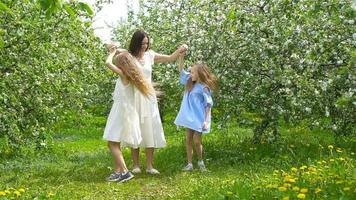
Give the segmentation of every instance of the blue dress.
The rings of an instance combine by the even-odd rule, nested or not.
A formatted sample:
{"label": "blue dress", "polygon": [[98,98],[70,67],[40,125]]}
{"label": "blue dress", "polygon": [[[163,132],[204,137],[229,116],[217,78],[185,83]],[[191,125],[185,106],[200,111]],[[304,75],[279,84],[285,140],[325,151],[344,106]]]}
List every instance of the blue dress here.
{"label": "blue dress", "polygon": [[[209,124],[207,129],[203,131],[202,127],[205,120],[206,107],[212,107],[213,103],[211,95],[210,90],[207,85],[199,83],[195,83],[191,91],[184,94],[180,109],[174,123],[179,126],[182,126],[196,131],[202,133],[210,133],[210,125],[211,117],[209,114],[207,121]],[[190,73],[186,72],[187,71],[182,70],[180,77],[180,84],[186,85],[190,77]]]}

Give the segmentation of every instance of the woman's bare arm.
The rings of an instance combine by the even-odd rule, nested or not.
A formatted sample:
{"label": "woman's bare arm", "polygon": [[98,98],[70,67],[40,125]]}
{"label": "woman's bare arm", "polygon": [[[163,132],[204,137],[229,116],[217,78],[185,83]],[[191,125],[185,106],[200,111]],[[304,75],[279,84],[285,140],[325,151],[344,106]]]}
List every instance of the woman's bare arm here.
{"label": "woman's bare arm", "polygon": [[156,63],[163,63],[172,62],[176,60],[178,59],[176,58],[178,58],[180,54],[184,53],[187,49],[188,48],[186,44],[182,45],[178,48],[177,49],[175,52],[170,55],[161,54],[157,53],[155,56],[154,61]]}

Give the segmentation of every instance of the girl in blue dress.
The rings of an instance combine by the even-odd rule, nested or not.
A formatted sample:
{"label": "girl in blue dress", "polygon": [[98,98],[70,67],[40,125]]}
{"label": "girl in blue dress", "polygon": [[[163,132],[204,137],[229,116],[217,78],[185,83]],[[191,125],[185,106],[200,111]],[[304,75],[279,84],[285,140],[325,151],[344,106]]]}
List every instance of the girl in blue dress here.
{"label": "girl in blue dress", "polygon": [[175,125],[186,127],[186,141],[187,165],[182,169],[185,171],[192,171],[193,169],[192,159],[193,153],[193,140],[198,160],[198,166],[201,171],[207,171],[202,158],[203,148],[201,138],[202,134],[210,133],[211,119],[211,107],[213,106],[213,102],[211,94],[211,90],[215,90],[217,86],[217,79],[213,73],[209,69],[206,64],[193,64],[190,73],[184,70],[183,55],[179,57],[178,67],[180,72],[180,83],[185,85],[185,91],[179,112],[175,120]]}

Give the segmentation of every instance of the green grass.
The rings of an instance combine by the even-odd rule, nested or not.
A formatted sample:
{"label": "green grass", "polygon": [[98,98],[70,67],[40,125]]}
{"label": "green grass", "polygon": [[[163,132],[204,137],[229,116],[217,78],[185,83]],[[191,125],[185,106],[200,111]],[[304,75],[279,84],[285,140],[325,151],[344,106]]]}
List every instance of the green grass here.
{"label": "green grass", "polygon": [[[206,164],[210,172],[202,173],[196,170],[190,173],[182,172],[185,161],[184,130],[176,128],[173,124],[173,117],[166,117],[164,125],[168,147],[155,151],[155,165],[162,173],[157,176],[152,176],[145,173],[135,176],[133,180],[123,184],[109,183],[104,180],[112,172],[113,162],[105,142],[101,139],[106,120],[106,117],[90,116],[77,116],[73,115],[54,127],[54,144],[50,145],[48,150],[34,155],[19,156],[1,160],[0,169],[0,199],[9,199],[13,198],[26,199],[282,199],[287,196],[291,199],[297,199],[305,194],[305,199],[355,199],[356,188],[355,152],[355,138],[345,138],[335,141],[331,133],[320,130],[311,131],[303,127],[293,127],[283,126],[282,131],[282,138],[273,144],[255,144],[251,142],[252,128],[230,125],[228,134],[225,130],[218,130],[215,125],[212,133],[203,137]],[[124,155],[128,166],[132,165],[129,149],[124,149]],[[142,150],[140,159],[144,170],[145,157]],[[301,193],[300,188],[309,189],[306,193]]]}

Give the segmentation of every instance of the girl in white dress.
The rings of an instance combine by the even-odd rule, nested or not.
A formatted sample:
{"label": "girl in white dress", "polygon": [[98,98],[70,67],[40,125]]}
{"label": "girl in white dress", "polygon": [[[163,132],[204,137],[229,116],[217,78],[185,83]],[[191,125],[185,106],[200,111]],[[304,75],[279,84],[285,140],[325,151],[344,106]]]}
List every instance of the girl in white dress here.
{"label": "girl in white dress", "polygon": [[149,101],[148,99],[153,98],[150,96],[154,96],[154,90],[150,82],[147,81],[143,76],[142,72],[138,67],[133,57],[127,52],[118,52],[114,46],[110,51],[111,52],[106,61],[106,65],[114,72],[119,75],[113,95],[114,102],[108,118],[103,137],[103,139],[108,141],[108,145],[110,150],[113,155],[115,163],[115,167],[114,172],[106,179],[109,181],[114,181],[123,182],[131,179],[134,176],[128,171],[121,151],[121,146],[129,146],[133,148],[138,148],[138,147],[142,141],[138,109],[136,106],[136,98]]}
{"label": "girl in white dress", "polygon": [[[141,131],[142,141],[139,146],[146,148],[146,172],[150,174],[159,174],[159,171],[153,168],[153,158],[154,148],[160,148],[165,147],[166,143],[163,130],[156,97],[155,95],[153,99],[141,98],[136,98],[136,103],[139,113],[140,127]],[[141,30],[137,30],[133,35],[129,47],[129,52],[137,59],[137,64],[142,71],[145,78],[148,82],[152,83],[152,67],[154,63],[161,63],[172,62],[176,60],[178,56],[184,53],[186,49],[184,45],[180,46],[173,54],[169,55],[159,54],[149,49],[150,44],[148,34]],[[133,147],[131,152],[134,166],[132,172],[137,173],[141,172],[139,161],[139,149],[134,147]]]}

